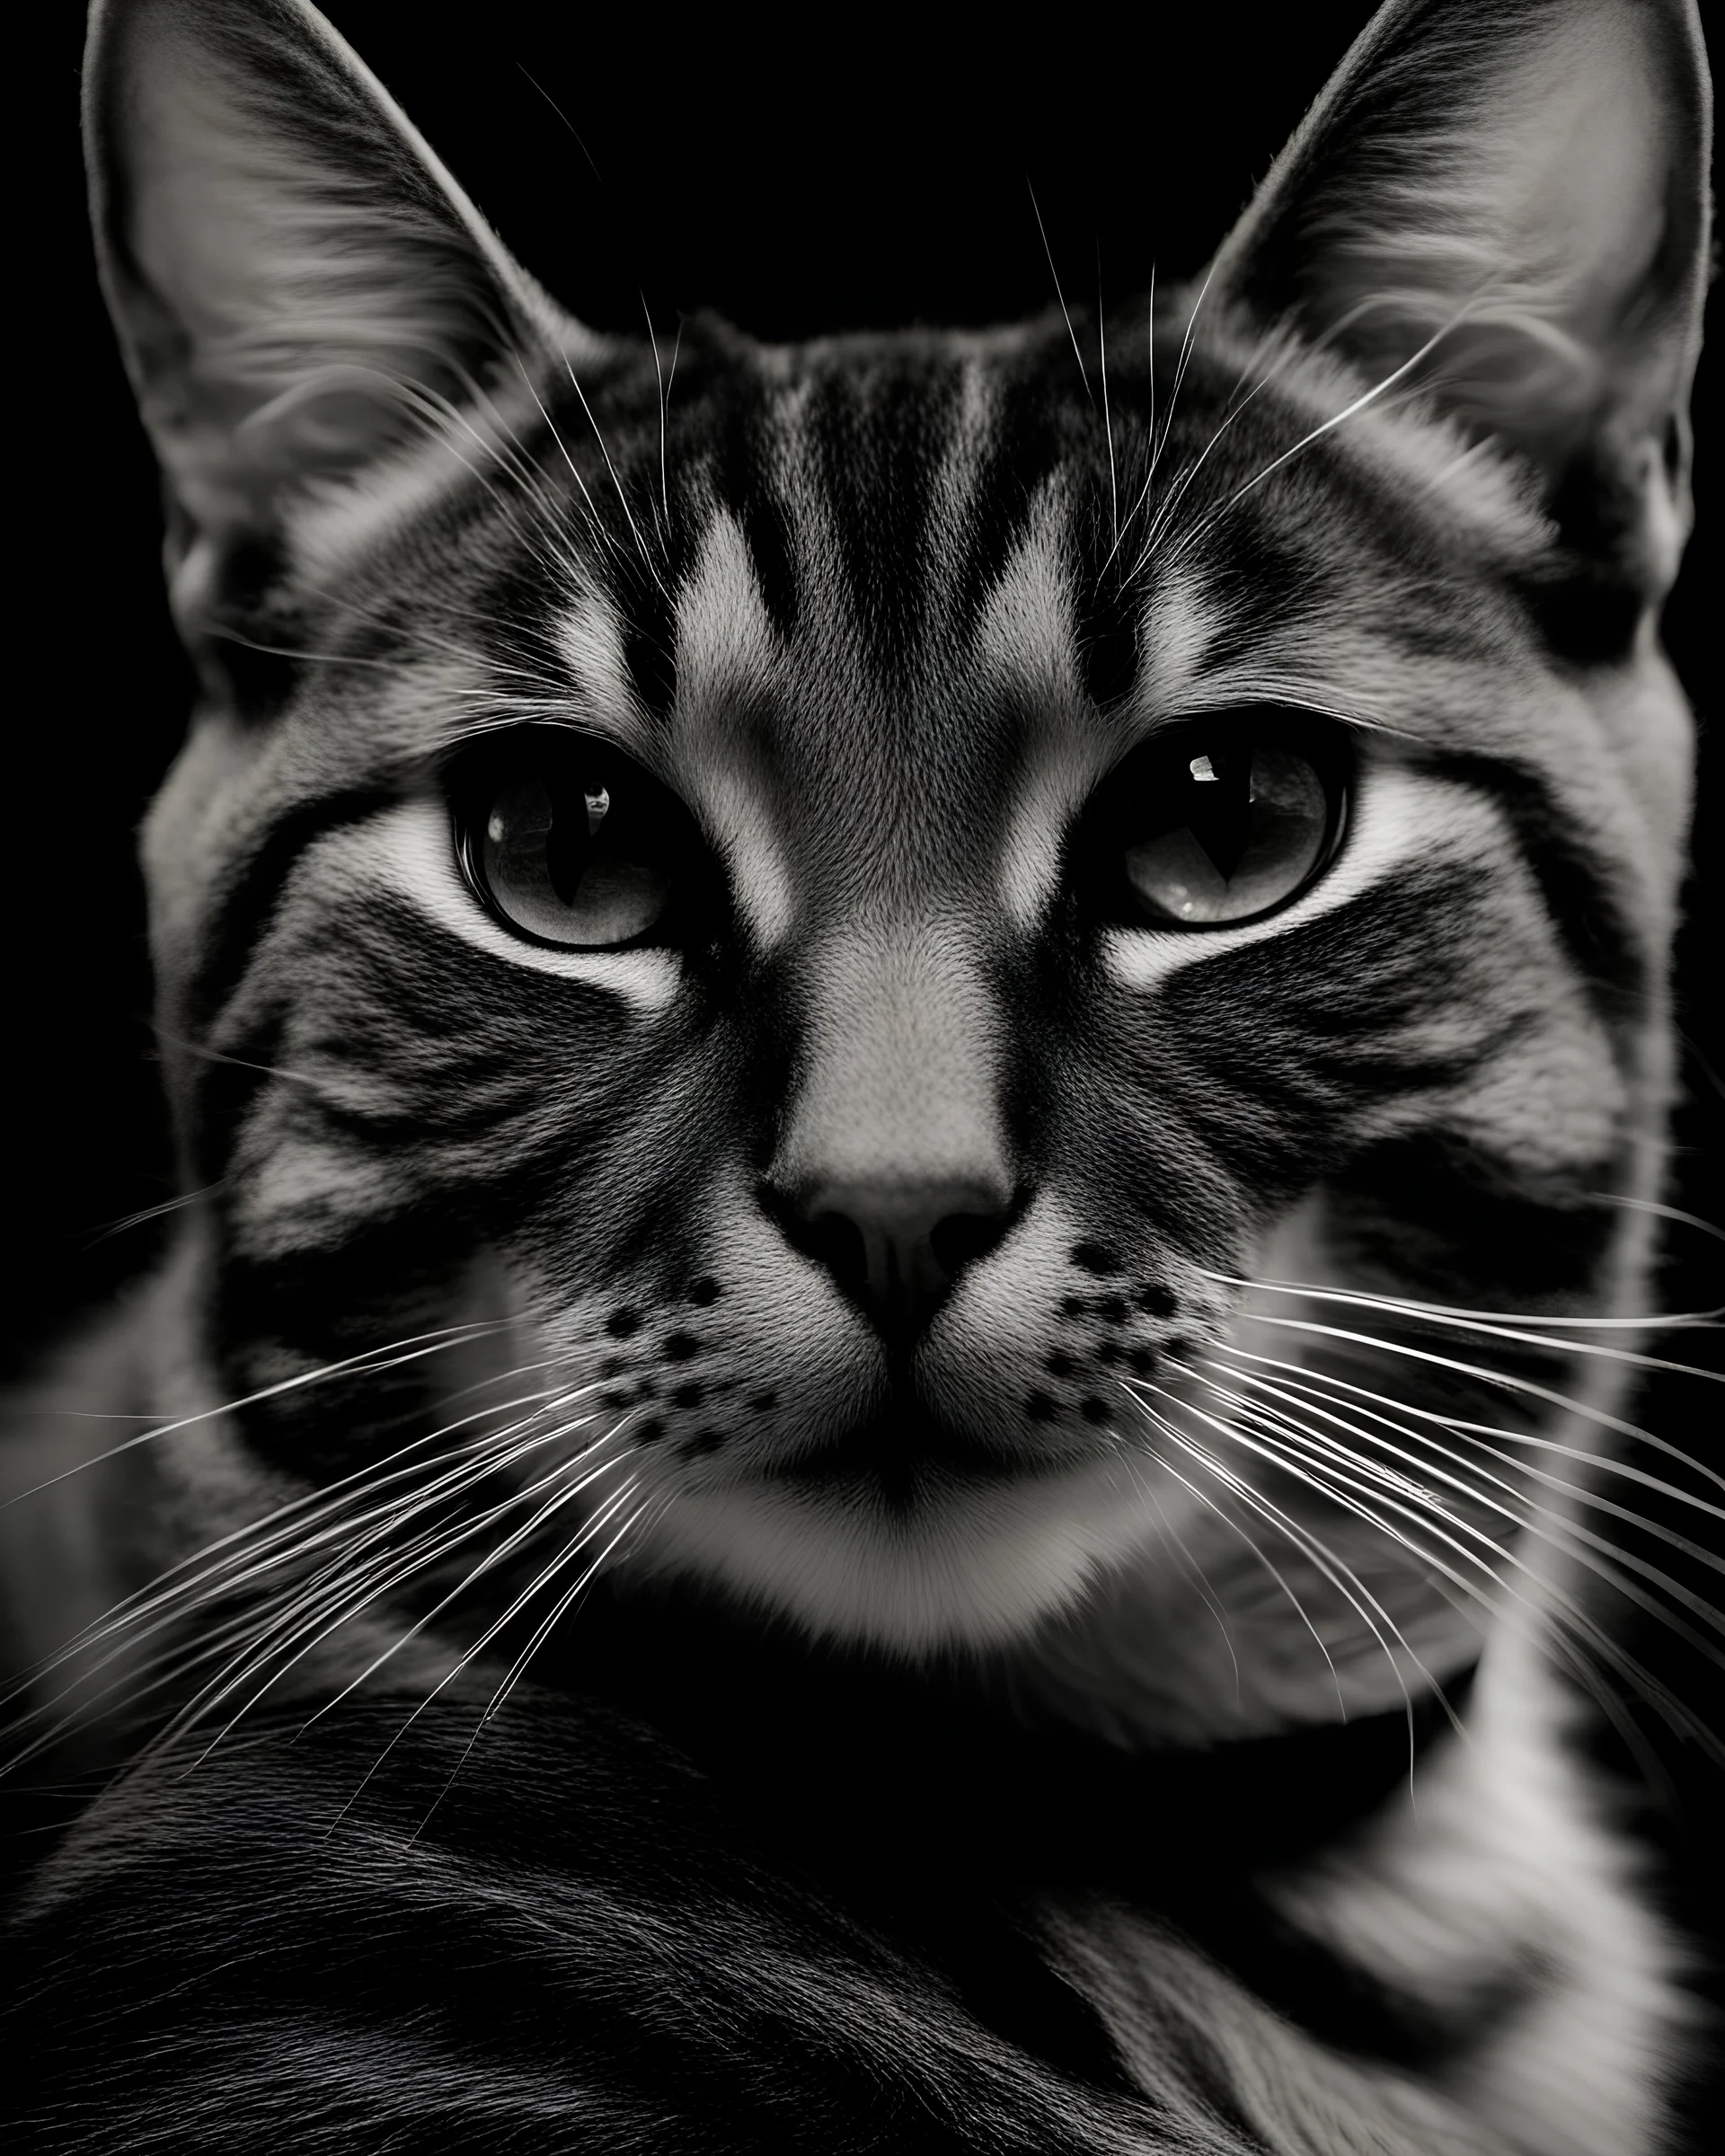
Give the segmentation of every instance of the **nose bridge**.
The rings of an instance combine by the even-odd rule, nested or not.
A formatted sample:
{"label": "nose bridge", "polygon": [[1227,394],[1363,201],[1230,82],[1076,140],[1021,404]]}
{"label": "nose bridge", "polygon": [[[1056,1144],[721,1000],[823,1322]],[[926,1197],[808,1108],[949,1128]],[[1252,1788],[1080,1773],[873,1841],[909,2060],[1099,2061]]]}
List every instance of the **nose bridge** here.
{"label": "nose bridge", "polygon": [[976,938],[958,921],[926,919],[835,933],[808,955],[794,1088],[774,1164],[774,1180],[787,1188],[819,1183],[892,1190],[964,1184],[1004,1203],[1011,1180],[1000,1102],[1005,1047],[1002,1018]]}

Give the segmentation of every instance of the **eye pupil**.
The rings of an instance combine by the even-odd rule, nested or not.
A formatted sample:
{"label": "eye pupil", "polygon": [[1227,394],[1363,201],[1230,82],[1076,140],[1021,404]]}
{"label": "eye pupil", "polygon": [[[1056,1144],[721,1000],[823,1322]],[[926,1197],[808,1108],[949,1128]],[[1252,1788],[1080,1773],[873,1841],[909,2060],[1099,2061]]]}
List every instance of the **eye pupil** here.
{"label": "eye pupil", "polygon": [[574,906],[587,865],[594,822],[589,816],[578,824],[567,812],[560,814],[553,804],[551,826],[544,839],[545,870],[556,898],[565,906]]}

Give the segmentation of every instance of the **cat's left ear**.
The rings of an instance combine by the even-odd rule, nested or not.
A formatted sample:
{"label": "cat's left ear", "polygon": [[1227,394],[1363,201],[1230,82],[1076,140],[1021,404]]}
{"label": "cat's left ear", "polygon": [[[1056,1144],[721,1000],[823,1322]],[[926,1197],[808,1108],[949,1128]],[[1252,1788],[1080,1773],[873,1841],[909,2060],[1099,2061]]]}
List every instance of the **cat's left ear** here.
{"label": "cat's left ear", "polygon": [[1390,0],[1368,26],[1284,151],[1212,267],[1211,291],[1268,323],[1292,323],[1307,340],[1346,358],[1368,383],[1421,388],[1446,412],[1499,438],[1531,463],[1566,539],[1651,595],[1668,584],[1689,520],[1687,405],[1708,270],[1710,93],[1694,0]]}

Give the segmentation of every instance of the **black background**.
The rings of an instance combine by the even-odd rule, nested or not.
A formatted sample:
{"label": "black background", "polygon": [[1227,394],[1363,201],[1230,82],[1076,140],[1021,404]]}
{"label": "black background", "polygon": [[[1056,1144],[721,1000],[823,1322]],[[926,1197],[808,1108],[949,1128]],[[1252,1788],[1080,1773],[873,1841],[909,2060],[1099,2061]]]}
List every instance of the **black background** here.
{"label": "black background", "polygon": [[[1053,296],[1031,187],[1067,296],[1118,298],[1199,270],[1368,11],[1359,4],[1261,10],[1148,7],[1115,18],[1059,8],[1033,18],[867,11],[686,17],[615,0],[603,9],[500,1],[457,12],[349,0],[328,9],[524,261],[575,312],[600,328],[637,329],[646,309],[666,344],[682,314],[711,306],[763,336],[917,321],[979,323],[1040,310]],[[14,48],[13,96],[41,129],[28,195],[16,214],[12,528],[24,552],[23,609],[12,617],[11,805],[6,845],[10,1236],[7,1361],[16,1369],[76,1310],[107,1295],[159,1248],[160,1226],[114,1224],[172,1195],[167,1144],[152,1075],[142,899],[131,835],[178,741],[190,686],[162,603],[156,482],[96,288],[84,223],[77,128],[78,9],[28,12],[32,50]],[[1702,805],[1679,976],[1679,1014],[1688,1045],[1675,1203],[1719,1222],[1725,1109],[1712,1046],[1725,913],[1725,756],[1719,741],[1718,549],[1704,545],[1709,514],[1725,517],[1713,360],[1704,363],[1696,399],[1696,488],[1703,529],[1667,614],[1667,641],[1703,722]],[[1716,1821],[1725,1781],[1685,1747],[1661,1746],[1678,1798],[1661,1824],[1674,1900],[1713,1940],[1723,1939]],[[1720,1462],[1718,1392],[1683,1380],[1654,1392],[1648,1413],[1667,1435]],[[1717,1243],[1679,1230],[1663,1288],[1668,1310],[1719,1301]],[[1705,1665],[1650,1633],[1637,1647],[1712,1719]]]}

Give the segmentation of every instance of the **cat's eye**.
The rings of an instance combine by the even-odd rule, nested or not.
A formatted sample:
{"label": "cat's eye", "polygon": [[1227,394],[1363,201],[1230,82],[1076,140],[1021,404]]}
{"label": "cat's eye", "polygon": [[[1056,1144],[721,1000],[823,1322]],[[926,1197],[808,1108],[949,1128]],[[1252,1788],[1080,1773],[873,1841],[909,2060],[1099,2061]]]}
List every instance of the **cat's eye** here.
{"label": "cat's eye", "polygon": [[540,943],[571,949],[611,949],[648,941],[664,925],[677,894],[679,870],[698,851],[686,809],[648,773],[610,745],[558,728],[531,728],[477,748],[455,766],[450,778],[458,857],[469,882],[490,909],[515,932]]}
{"label": "cat's eye", "polygon": [[1251,921],[1285,906],[1311,884],[1334,857],[1343,826],[1350,758],[1344,731],[1291,713],[1259,711],[1222,714],[1191,722],[1145,743],[1109,777],[1090,820],[1084,850],[1093,869],[1101,869],[1114,916],[1146,924],[1206,929]]}

